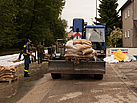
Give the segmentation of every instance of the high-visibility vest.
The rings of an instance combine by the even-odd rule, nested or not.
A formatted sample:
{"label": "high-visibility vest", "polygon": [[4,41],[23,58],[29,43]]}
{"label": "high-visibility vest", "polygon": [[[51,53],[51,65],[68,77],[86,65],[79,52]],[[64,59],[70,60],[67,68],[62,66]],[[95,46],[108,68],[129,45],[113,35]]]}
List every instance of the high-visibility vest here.
{"label": "high-visibility vest", "polygon": [[23,47],[23,55],[25,56],[29,55],[26,53],[26,47],[29,45],[25,44]]}

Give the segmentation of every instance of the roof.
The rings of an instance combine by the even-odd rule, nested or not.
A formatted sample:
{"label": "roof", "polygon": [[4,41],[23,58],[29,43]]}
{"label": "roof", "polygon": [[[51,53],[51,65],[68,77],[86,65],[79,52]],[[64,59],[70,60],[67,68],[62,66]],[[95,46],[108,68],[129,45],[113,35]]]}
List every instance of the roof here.
{"label": "roof", "polygon": [[127,0],[127,1],[119,10],[119,11],[124,9],[134,0]]}
{"label": "roof", "polygon": [[74,31],[72,30],[68,32],[68,34]]}

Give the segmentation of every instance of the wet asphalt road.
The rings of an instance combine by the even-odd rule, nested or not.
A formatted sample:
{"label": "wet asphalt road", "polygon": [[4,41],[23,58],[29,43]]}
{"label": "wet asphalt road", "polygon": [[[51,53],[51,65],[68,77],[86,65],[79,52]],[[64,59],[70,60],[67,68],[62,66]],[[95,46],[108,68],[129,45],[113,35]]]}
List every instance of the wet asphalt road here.
{"label": "wet asphalt road", "polygon": [[23,75],[24,77],[24,71],[23,73],[24,67],[24,65],[22,64],[17,66],[18,68],[18,73],[17,73],[19,77],[19,79],[18,80],[13,82],[10,84],[7,82],[1,82],[0,85],[0,103],[15,103],[28,93],[35,85],[38,81],[38,80],[44,76],[45,73],[46,75],[47,71],[47,65],[49,65],[45,62],[41,64],[34,63],[30,64],[30,69],[29,73],[31,77],[25,77],[24,79]]}
{"label": "wet asphalt road", "polygon": [[47,75],[47,63],[43,63],[38,65],[39,64],[35,63],[31,66],[31,77],[29,78],[24,78],[23,75],[21,68],[25,67],[22,65],[19,66],[19,73],[20,79],[17,81],[12,83],[12,85],[8,85],[8,83],[0,83],[0,103],[52,103],[137,103],[137,62],[130,62],[128,63],[124,63],[110,64],[106,63],[106,73],[104,76],[103,80],[95,80],[92,75],[63,75],[62,78],[55,80],[52,79],[49,73]]}
{"label": "wet asphalt road", "polygon": [[[56,81],[55,86],[53,86],[51,90],[47,93],[40,103],[137,103],[137,96],[135,91],[131,88],[129,87],[135,87],[135,85],[132,81],[127,78],[124,77],[126,76],[119,71],[118,73],[118,71],[119,67],[117,65],[121,66],[126,64],[115,64],[109,65],[111,64],[106,64],[106,68],[107,72],[104,76],[104,79],[102,80],[95,80],[92,75],[64,75],[61,79],[57,80]],[[125,66],[129,66],[128,62]]]}

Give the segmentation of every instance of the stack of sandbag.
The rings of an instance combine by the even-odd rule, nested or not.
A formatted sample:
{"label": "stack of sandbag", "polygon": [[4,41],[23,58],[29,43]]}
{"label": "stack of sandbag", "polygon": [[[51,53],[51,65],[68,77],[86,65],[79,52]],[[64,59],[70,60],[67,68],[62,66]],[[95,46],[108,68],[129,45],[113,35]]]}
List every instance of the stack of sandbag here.
{"label": "stack of sandbag", "polygon": [[45,60],[49,60],[50,59],[50,55],[47,53],[43,53],[43,59]]}
{"label": "stack of sandbag", "polygon": [[6,67],[8,66],[0,66],[0,81],[7,81],[16,80],[18,77],[16,73],[17,73],[17,68],[14,66]]}
{"label": "stack of sandbag", "polygon": [[67,42],[65,46],[66,48],[64,57],[85,57],[94,58],[92,57],[97,56],[97,52],[92,48],[92,43],[89,41],[85,39],[74,39],[76,40],[71,40]]}

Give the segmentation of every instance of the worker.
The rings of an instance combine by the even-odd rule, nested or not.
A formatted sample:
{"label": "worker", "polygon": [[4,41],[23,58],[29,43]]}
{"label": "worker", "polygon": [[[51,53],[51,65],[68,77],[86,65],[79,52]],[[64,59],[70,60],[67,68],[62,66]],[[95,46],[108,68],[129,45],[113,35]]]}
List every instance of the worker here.
{"label": "worker", "polygon": [[62,46],[61,42],[59,42],[59,48],[63,47]]}
{"label": "worker", "polygon": [[55,47],[56,48],[54,44],[53,43],[51,48],[52,50],[51,49],[52,53],[53,55],[55,51]]}
{"label": "worker", "polygon": [[22,53],[23,55],[23,50],[21,50],[21,52],[19,54],[18,60],[22,59],[21,58]]}
{"label": "worker", "polygon": [[43,53],[43,46],[42,46],[40,41],[38,47],[37,45],[37,50],[38,60],[38,64],[41,63],[42,63]]}
{"label": "worker", "polygon": [[58,49],[59,45],[58,47],[58,42],[56,42],[56,53],[58,53]]}
{"label": "worker", "polygon": [[42,59],[46,58],[45,57],[45,43],[43,41],[43,45],[41,46],[43,46],[42,51],[43,49],[43,54]]}
{"label": "worker", "polygon": [[43,53],[45,53],[44,49],[45,51],[45,43],[43,43],[42,47],[43,45]]}
{"label": "worker", "polygon": [[28,39],[26,43],[23,47],[23,51],[24,61],[25,68],[24,69],[24,77],[30,77],[30,75],[28,74],[29,66],[30,56],[31,54],[32,56],[34,55],[29,52],[29,46],[27,45],[29,45],[31,41]]}
{"label": "worker", "polygon": [[36,46],[35,48],[33,44],[31,44],[32,52],[33,54],[34,52],[34,58],[32,55],[32,62],[36,62]]}

